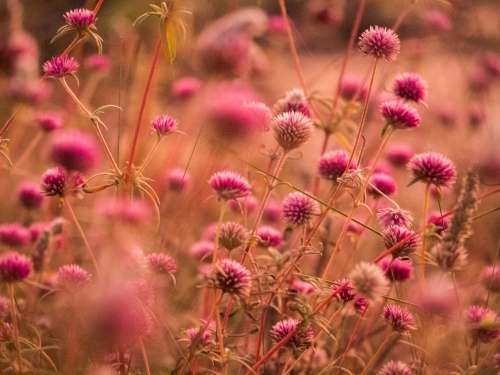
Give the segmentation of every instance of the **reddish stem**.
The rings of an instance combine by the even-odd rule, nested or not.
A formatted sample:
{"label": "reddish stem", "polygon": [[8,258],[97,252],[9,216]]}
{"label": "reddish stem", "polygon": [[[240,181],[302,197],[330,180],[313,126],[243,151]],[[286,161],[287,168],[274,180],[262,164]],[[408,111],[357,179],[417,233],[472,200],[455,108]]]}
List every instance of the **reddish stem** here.
{"label": "reddish stem", "polygon": [[137,121],[133,140],[130,154],[124,178],[125,182],[128,182],[132,166],[138,140],[141,123],[145,108],[146,103],[152,80],[153,75],[158,58],[161,47],[161,41],[158,41],[151,66],[142,100]]}

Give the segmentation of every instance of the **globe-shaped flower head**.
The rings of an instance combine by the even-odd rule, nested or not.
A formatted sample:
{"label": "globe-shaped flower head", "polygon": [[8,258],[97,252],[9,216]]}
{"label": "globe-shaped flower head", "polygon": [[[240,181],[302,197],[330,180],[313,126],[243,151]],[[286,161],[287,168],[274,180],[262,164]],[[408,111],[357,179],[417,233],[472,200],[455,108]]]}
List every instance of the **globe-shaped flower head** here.
{"label": "globe-shaped flower head", "polygon": [[28,277],[32,269],[32,265],[30,259],[16,252],[9,252],[1,255],[0,258],[0,281],[6,282],[10,283],[20,281]]}
{"label": "globe-shaped flower head", "polygon": [[372,26],[367,30],[365,30],[359,38],[358,47],[365,55],[371,56],[375,59],[385,59],[389,61],[395,61],[400,49],[400,40],[396,33],[392,30],[387,28],[376,26]]}
{"label": "globe-shaped flower head", "polygon": [[334,150],[326,153],[320,158],[319,165],[319,173],[322,178],[336,182],[338,178],[340,178],[346,170],[351,169],[355,169],[356,165],[354,161],[352,161],[348,169],[349,155],[345,150]]}
{"label": "globe-shaped flower head", "polygon": [[277,342],[281,341],[284,338],[292,332],[296,331],[289,340],[285,343],[285,347],[291,348],[297,350],[301,350],[309,348],[312,344],[313,340],[313,334],[311,326],[303,327],[297,327],[299,323],[296,319],[291,318],[280,321],[273,326],[270,332],[271,337]]}
{"label": "globe-shaped flower head", "polygon": [[170,275],[176,272],[177,266],[175,260],[170,256],[166,254],[160,253],[152,253],[147,256],[147,264],[150,271],[154,273],[159,275],[166,274]]}
{"label": "globe-shaped flower head", "polygon": [[294,192],[287,195],[284,199],[282,205],[282,216],[288,223],[297,226],[309,226],[314,216],[319,215],[320,211],[319,204],[311,198],[299,192]]}
{"label": "globe-shaped flower head", "polygon": [[303,114],[307,117],[312,117],[311,109],[306,97],[302,89],[294,89],[287,92],[284,98],[278,100],[273,107],[273,114],[277,115],[292,111],[299,112]]}
{"label": "globe-shaped flower head", "polygon": [[237,173],[232,171],[223,171],[214,173],[208,182],[210,185],[216,192],[218,196],[218,199],[227,200],[235,199],[239,198],[244,197],[250,194],[251,187],[248,181],[243,177]]}
{"label": "globe-shaped flower head", "polygon": [[169,134],[173,131],[177,129],[178,121],[172,117],[167,115],[160,116],[155,116],[151,123],[154,130],[159,137],[165,136]]}
{"label": "globe-shaped flower head", "polygon": [[390,361],[385,364],[377,374],[378,375],[414,375],[414,374],[408,365],[402,362],[398,361]]}
{"label": "globe-shaped flower head", "polygon": [[300,112],[292,111],[280,114],[273,118],[271,124],[275,138],[279,145],[287,152],[300,147],[312,136],[314,129],[311,119]]}
{"label": "globe-shaped flower head", "polygon": [[383,316],[387,323],[389,323],[392,327],[393,331],[400,333],[402,333],[415,329],[415,322],[412,314],[404,307],[396,305],[386,305],[383,310]]}
{"label": "globe-shaped flower head", "polygon": [[98,163],[100,158],[99,147],[97,143],[90,134],[73,130],[72,131],[60,132],[56,132],[49,145],[49,156],[50,160],[70,171],[77,170],[75,171],[85,172],[95,167]]}
{"label": "globe-shaped flower head", "polygon": [[421,123],[421,119],[418,113],[415,109],[411,107],[405,102],[401,100],[390,100],[381,103],[380,107],[380,111],[386,122],[386,126],[391,126],[397,129],[406,129],[418,127]]}
{"label": "globe-shaped flower head", "polygon": [[412,157],[407,165],[407,167],[410,171],[413,177],[412,183],[417,181],[421,181],[427,184],[432,184],[438,187],[444,186],[447,187],[451,187],[456,179],[456,170],[454,164],[449,159],[438,153],[434,152],[426,152],[428,153],[417,154]]}
{"label": "globe-shaped flower head", "polygon": [[236,261],[227,258],[217,262],[217,263],[215,268],[210,276],[210,280],[212,284],[216,289],[220,289],[224,293],[226,293],[241,297],[247,297],[250,295],[251,287],[251,275],[248,269]]}
{"label": "globe-shaped flower head", "polygon": [[393,90],[396,95],[406,101],[420,102],[425,100],[427,96],[427,84],[423,78],[419,75],[415,73],[404,73],[396,77],[393,84]]}
{"label": "globe-shaped flower head", "polygon": [[72,57],[64,56],[59,57],[53,57],[48,61],[43,64],[43,70],[47,75],[52,76],[57,78],[61,78],[67,75],[72,75],[78,70],[79,66],[78,62]]}
{"label": "globe-shaped flower head", "polygon": [[66,21],[68,25],[78,30],[86,29],[94,24],[97,19],[93,11],[83,8],[77,8],[79,9],[74,9],[67,12],[65,14],[63,17]]}
{"label": "globe-shaped flower head", "polygon": [[399,208],[395,209],[391,208],[385,208],[383,209],[379,209],[376,215],[379,221],[380,225],[384,228],[395,225],[408,228],[411,227],[413,221],[413,217],[409,211]]}
{"label": "globe-shaped flower head", "polygon": [[478,306],[471,306],[465,313],[464,319],[468,330],[475,342],[482,342],[486,343],[500,337],[500,330],[498,327],[500,320],[496,313],[489,309]]}
{"label": "globe-shaped flower head", "polygon": [[385,229],[384,232],[383,238],[386,249],[389,249],[405,239],[410,238],[404,243],[398,246],[392,253],[393,258],[405,257],[414,253],[419,245],[419,241],[418,236],[415,236],[413,231],[405,227],[393,225]]}
{"label": "globe-shaped flower head", "polygon": [[48,170],[42,175],[42,189],[46,196],[56,196],[63,197],[68,194],[76,194],[84,183],[84,180],[82,176],[79,172],[68,172],[62,167],[59,166]]}

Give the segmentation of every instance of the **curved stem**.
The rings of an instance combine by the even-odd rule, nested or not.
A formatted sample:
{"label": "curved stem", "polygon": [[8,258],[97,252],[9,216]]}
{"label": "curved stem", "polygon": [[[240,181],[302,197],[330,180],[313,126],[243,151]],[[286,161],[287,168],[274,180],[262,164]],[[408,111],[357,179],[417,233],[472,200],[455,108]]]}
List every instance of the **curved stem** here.
{"label": "curved stem", "polygon": [[427,220],[429,200],[430,190],[430,186],[429,182],[426,186],[424,195],[423,216],[423,222],[422,229],[423,227],[422,238],[422,249],[421,253],[420,276],[420,280],[422,283],[424,279],[426,254],[427,240],[428,239],[427,232]]}
{"label": "curved stem", "polygon": [[96,270],[97,275],[100,276],[100,273],[98,265],[96,260],[85,235],[81,226],[79,223],[77,218],[68,199],[64,199],[64,203],[65,202],[71,217],[79,232],[85,244],[85,246],[94,266]]}
{"label": "curved stem", "polygon": [[126,168],[126,172],[124,178],[125,182],[128,182],[130,173],[132,167],[139,135],[140,128],[145,108],[146,103],[152,80],[153,75],[158,58],[161,47],[161,41],[158,41],[157,44],[147,80],[146,85],[141,104],[137,121],[134,136],[132,143],[130,154]]}
{"label": "curved stem", "polygon": [[387,343],[392,335],[392,331],[391,331],[384,341],[380,344],[378,349],[374,354],[368,363],[365,367],[363,371],[360,375],[364,375],[366,374],[368,369],[370,368],[374,361],[380,353],[381,351]]}
{"label": "curved stem", "polygon": [[23,371],[22,370],[22,362],[20,346],[19,339],[19,333],[17,319],[17,313],[15,300],[14,295],[14,283],[8,283],[8,291],[10,303],[11,316],[13,329],[14,340],[18,365],[18,369],[17,373],[21,375]]}
{"label": "curved stem", "polygon": [[150,161],[152,156],[156,150],[162,138],[158,137],[157,138],[155,144],[148,154],[139,168],[137,172],[137,175],[140,175],[143,171],[147,165]]}

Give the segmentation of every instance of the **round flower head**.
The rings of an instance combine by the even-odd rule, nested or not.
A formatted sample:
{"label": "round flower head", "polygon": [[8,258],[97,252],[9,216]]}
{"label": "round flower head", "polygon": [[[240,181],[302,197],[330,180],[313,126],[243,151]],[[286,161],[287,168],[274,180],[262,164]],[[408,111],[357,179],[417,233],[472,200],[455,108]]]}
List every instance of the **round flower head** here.
{"label": "round flower head", "polygon": [[393,86],[393,90],[396,95],[406,101],[411,101],[416,102],[425,101],[427,94],[427,84],[419,74],[413,73],[405,73],[396,77]]}
{"label": "round flower head", "polygon": [[[337,281],[336,285],[332,285],[332,292],[335,292],[341,288],[343,289],[341,290],[340,290],[336,296],[342,301],[345,302],[343,303],[348,302],[352,300],[356,297],[356,295],[353,290],[350,281],[347,279],[342,279]],[[343,287],[342,286],[347,283],[347,285]]]}
{"label": "round flower head", "polygon": [[192,182],[191,174],[183,169],[171,169],[166,176],[166,182],[170,190],[179,192],[187,189],[191,186]]}
{"label": "round flower head", "polygon": [[404,307],[396,305],[386,305],[383,310],[383,316],[387,323],[389,323],[392,327],[393,331],[400,333],[402,333],[415,329],[415,322],[412,314]]}
{"label": "round flower head", "polygon": [[19,185],[17,192],[18,196],[18,199],[22,206],[26,207],[28,209],[35,209],[40,207],[43,201],[43,195],[40,191],[39,183],[29,181],[25,181]]}
{"label": "round flower head", "polygon": [[35,120],[39,127],[45,132],[50,132],[56,130],[57,130],[62,127],[63,123],[63,119],[59,116],[55,114],[51,113],[38,113],[35,118]]}
{"label": "round flower head", "polygon": [[385,59],[389,61],[395,61],[400,49],[400,40],[396,33],[392,30],[387,28],[376,26],[372,26],[363,32],[359,39],[358,48],[366,55],[372,56],[375,59]]}
{"label": "round flower head", "polygon": [[438,234],[439,235],[443,235],[446,230],[450,227],[451,220],[450,216],[442,218],[442,214],[438,211],[433,211],[429,216],[427,220],[428,223],[432,223],[434,226],[434,233]]}
{"label": "round flower head", "polygon": [[406,239],[412,237],[404,243],[398,246],[391,254],[393,258],[405,257],[411,254],[415,253],[420,243],[419,242],[418,236],[415,236],[413,231],[404,227],[394,225],[388,227],[384,230],[384,234],[383,238],[386,249],[390,249],[401,241]]}
{"label": "round flower head", "polygon": [[266,205],[263,212],[262,216],[262,220],[265,222],[270,223],[276,223],[280,221],[281,219],[281,203],[275,200],[269,200]]}
{"label": "round flower head", "polygon": [[294,335],[286,342],[284,346],[293,349],[301,351],[308,348],[312,345],[313,339],[313,334],[311,326],[303,327],[297,327],[299,323],[296,319],[290,318],[279,321],[274,325],[270,331],[271,337],[277,342],[279,342],[293,331],[296,331]]}
{"label": "round flower head", "polygon": [[394,144],[388,146],[386,150],[386,155],[387,159],[392,165],[397,167],[404,166],[407,164],[413,155],[413,152],[410,146],[406,144]]}
{"label": "round flower head", "polygon": [[278,247],[282,244],[283,238],[282,233],[278,230],[270,226],[259,226],[256,231],[256,236],[259,238],[258,243],[261,246]]}
{"label": "round flower head", "polygon": [[487,343],[499,337],[500,337],[500,329],[498,328],[500,320],[496,313],[489,309],[478,306],[471,306],[465,313],[464,319],[468,330],[474,340],[474,341]]}
{"label": "round flower head", "polygon": [[413,273],[413,265],[411,261],[407,260],[402,260],[398,258],[393,258],[390,256],[383,258],[380,264],[380,268],[384,271],[385,275],[389,280],[394,281],[403,281],[408,280],[412,277]]}
{"label": "round flower head", "polygon": [[438,153],[434,152],[428,152],[426,153],[418,154],[414,155],[407,165],[407,167],[410,171],[413,177],[412,183],[417,181],[421,181],[427,184],[432,184],[441,187],[441,186],[450,187],[456,181],[456,170],[454,164],[449,159]]}
{"label": "round flower head", "polygon": [[48,61],[43,64],[43,70],[47,75],[59,78],[61,78],[67,75],[71,75],[75,73],[79,67],[78,62],[72,57],[64,56],[59,57],[53,57]]}
{"label": "round flower head", "polygon": [[201,87],[202,83],[198,78],[194,77],[183,77],[173,82],[172,89],[172,94],[175,98],[183,100],[190,98],[197,94]]}
{"label": "round flower head", "polygon": [[318,168],[320,176],[325,179],[330,180],[334,182],[343,175],[345,171],[351,169],[355,169],[356,165],[354,161],[352,161],[348,169],[349,155],[345,150],[338,150],[330,151],[324,154],[320,159]]}
{"label": "round flower head", "polygon": [[191,246],[189,251],[190,255],[194,257],[199,260],[203,259],[206,255],[213,251],[214,247],[214,241],[203,240],[196,243]]}
{"label": "round flower head", "polygon": [[396,189],[396,183],[394,179],[389,175],[385,173],[374,173],[369,180],[369,184],[366,190],[367,194],[372,195],[375,199],[379,199],[384,195],[389,196],[395,193]]}
{"label": "round flower head", "polygon": [[370,300],[378,300],[389,291],[389,282],[380,268],[376,264],[372,264],[365,262],[361,262],[356,265],[348,276],[348,278],[357,292],[363,295]]}
{"label": "round flower head", "polygon": [[59,268],[56,278],[56,285],[61,288],[66,289],[71,289],[83,287],[90,283],[91,274],[79,266],[75,264],[66,265]]}
{"label": "round flower head", "polygon": [[245,246],[248,241],[250,234],[246,228],[239,224],[234,222],[227,222],[222,224],[220,228],[219,243],[222,247],[226,248],[229,251]]}
{"label": "round flower head", "polygon": [[398,361],[390,361],[385,364],[377,374],[378,375],[414,375],[414,374],[408,365],[402,362]]}
{"label": "round flower head", "polygon": [[55,133],[49,146],[49,159],[56,164],[60,165],[69,171],[78,170],[76,171],[85,172],[95,167],[99,161],[99,147],[97,143],[90,134],[77,131],[62,131]]}
{"label": "round flower head", "polygon": [[0,255],[0,281],[11,283],[9,282],[13,282],[20,281],[28,277],[31,272],[32,266],[30,259],[16,252],[10,252]]}
{"label": "round flower head", "polygon": [[85,60],[85,65],[87,68],[102,72],[108,72],[112,65],[112,61],[111,60],[108,56],[96,54],[95,54],[88,56]]}
{"label": "round flower head", "polygon": [[368,305],[368,300],[362,296],[360,296],[355,299],[354,304],[355,310],[359,313],[363,313],[367,307]]}
{"label": "round flower head", "polygon": [[484,286],[489,290],[493,292],[500,292],[500,265],[490,266],[484,267],[481,273],[480,279],[481,279]]}
{"label": "round flower head", "polygon": [[86,29],[94,24],[96,20],[95,14],[90,10],[82,8],[79,8],[66,12],[64,16],[63,16],[66,21],[68,25],[78,30]]}
{"label": "round flower head", "polygon": [[176,272],[177,268],[176,262],[173,258],[166,254],[160,253],[152,253],[147,256],[147,263],[148,267],[153,273],[158,274],[172,274]]}
{"label": "round flower head", "polygon": [[418,113],[415,109],[411,107],[405,102],[401,100],[389,100],[381,103],[380,107],[380,111],[386,122],[386,126],[391,126],[397,129],[406,129],[418,127],[420,125],[421,119]]}
{"label": "round flower head", "polygon": [[42,189],[46,196],[56,196],[63,197],[68,194],[76,194],[84,183],[82,175],[78,172],[68,172],[62,167],[59,166],[48,170],[42,175]]}
{"label": "round flower head", "polygon": [[218,196],[218,199],[227,200],[235,199],[249,195],[251,187],[248,181],[243,177],[236,172],[228,171],[223,171],[214,173],[208,182],[210,185],[216,192]]}
{"label": "round flower head", "polygon": [[356,76],[352,76],[346,75],[342,81],[340,85],[340,95],[344,100],[349,101],[357,100],[358,101],[362,101],[366,100],[367,92],[367,88],[363,80]]}
{"label": "round flower head", "polygon": [[165,136],[176,130],[178,125],[178,121],[172,117],[167,115],[162,115],[160,116],[155,116],[151,123],[154,130],[159,137]]}
{"label": "round flower head", "polygon": [[233,260],[227,258],[218,262],[210,277],[214,287],[221,290],[222,292],[241,297],[247,297],[250,295],[251,287],[251,274],[243,265]]}
{"label": "round flower head", "polygon": [[30,244],[30,230],[17,223],[12,224],[6,224],[0,225],[0,244],[11,247],[21,247],[26,246]]}
{"label": "round flower head", "polygon": [[305,294],[309,294],[313,293],[315,289],[313,285],[307,282],[305,282],[299,279],[294,279],[291,285],[291,289],[297,291],[298,293]]}
{"label": "round flower head", "polygon": [[300,147],[309,140],[313,133],[314,129],[312,121],[301,112],[292,111],[290,112],[285,112],[274,117],[271,123],[275,138],[279,145],[287,152]]}
{"label": "round flower head", "polygon": [[[199,342],[201,346],[206,346],[210,344],[212,335],[210,331],[211,330],[206,330],[201,333],[201,334],[199,338]],[[199,334],[200,330],[198,327],[194,327],[186,330],[185,332],[191,341],[193,342]]]}
{"label": "round flower head", "polygon": [[294,192],[287,195],[282,202],[282,215],[286,222],[295,226],[308,226],[311,224],[313,217],[319,215],[320,211],[319,204],[311,198],[299,192]]}
{"label": "round flower head", "polygon": [[252,101],[243,101],[243,107],[248,109],[254,119],[255,125],[259,130],[263,132],[267,132],[270,128],[269,127],[272,117],[272,113],[269,107],[262,102]]}
{"label": "round flower head", "polygon": [[309,118],[312,116],[311,108],[304,93],[302,89],[296,89],[286,92],[285,97],[277,101],[273,107],[273,114],[276,116],[288,112],[298,112]]}
{"label": "round flower head", "polygon": [[376,215],[382,228],[387,228],[394,225],[408,228],[412,226],[413,218],[410,212],[406,210],[398,208],[399,209],[386,208],[382,209],[379,209]]}

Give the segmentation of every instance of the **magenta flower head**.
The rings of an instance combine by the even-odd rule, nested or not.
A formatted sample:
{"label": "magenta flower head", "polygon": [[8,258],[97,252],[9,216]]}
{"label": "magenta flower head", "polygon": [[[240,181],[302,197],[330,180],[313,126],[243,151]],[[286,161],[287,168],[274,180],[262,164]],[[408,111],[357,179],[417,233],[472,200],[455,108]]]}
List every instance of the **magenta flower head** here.
{"label": "magenta flower head", "polygon": [[404,307],[396,305],[386,305],[383,310],[383,316],[387,323],[392,326],[393,331],[401,333],[416,329],[414,319],[412,314]]}
{"label": "magenta flower head", "polygon": [[432,223],[434,226],[434,233],[438,234],[439,235],[443,235],[445,231],[449,228],[451,223],[451,219],[449,216],[447,217],[442,218],[442,213],[438,211],[434,211],[429,215],[428,220],[427,218],[428,223]]}
{"label": "magenta flower head", "polygon": [[398,208],[397,209],[387,208],[379,209],[376,215],[382,228],[386,229],[390,226],[394,226],[394,225],[408,228],[412,226],[413,218],[410,212],[406,210]]}
{"label": "magenta flower head", "polygon": [[289,318],[280,321],[274,325],[270,331],[270,335],[276,342],[280,342],[284,338],[291,333],[295,331],[291,338],[286,342],[284,346],[296,350],[301,351],[310,347],[311,347],[313,340],[313,333],[312,328],[309,324],[307,327],[299,326],[299,322],[295,319]]}
{"label": "magenta flower head", "polygon": [[160,253],[152,253],[147,256],[147,260],[148,268],[154,273],[159,275],[166,274],[170,275],[176,272],[177,268],[176,262],[173,258],[166,254]]}
{"label": "magenta flower head", "polygon": [[311,198],[299,192],[294,192],[287,195],[282,202],[282,216],[287,223],[299,227],[309,226],[311,223],[314,217],[320,214],[320,208],[318,203]]}
{"label": "magenta flower head", "polygon": [[227,222],[222,224],[220,228],[219,243],[220,245],[229,251],[242,247],[246,245],[250,237],[250,233],[246,228],[239,224],[234,222]]}
{"label": "magenta flower head", "polygon": [[434,152],[428,152],[426,153],[418,154],[414,155],[407,165],[407,167],[410,171],[413,177],[412,184],[418,181],[421,181],[427,184],[432,184],[438,187],[444,186],[445,187],[451,187],[454,183],[456,179],[456,170],[454,164],[449,159],[438,153]]}
{"label": "magenta flower head", "polygon": [[[336,297],[345,303],[350,301],[354,299],[356,296],[353,289],[352,290],[352,285],[348,279],[341,279],[336,282],[337,285],[332,285],[332,292],[336,292],[337,290],[342,289],[337,293]],[[347,283],[347,284],[344,288],[343,285]]]}
{"label": "magenta flower head", "polygon": [[198,242],[197,242],[191,246],[189,251],[190,255],[199,260],[203,259],[209,253],[214,250],[214,241],[203,240]]}
{"label": "magenta flower head", "polygon": [[486,288],[492,292],[500,292],[500,265],[490,266],[484,267],[481,273],[480,277],[485,288]]}
{"label": "magenta flower head", "polygon": [[18,200],[21,204],[23,206],[28,209],[34,209],[38,208],[42,205],[43,201],[43,195],[41,191],[38,183],[29,181],[25,181],[18,186],[17,194]]}
{"label": "magenta flower head", "polygon": [[79,66],[78,62],[72,57],[64,56],[59,57],[53,57],[48,61],[43,64],[43,70],[47,75],[52,76],[57,78],[61,78],[67,75],[72,75],[78,70]]}
{"label": "magenta flower head", "polygon": [[420,125],[421,119],[418,113],[415,109],[411,107],[405,102],[401,100],[390,100],[381,103],[380,107],[380,111],[386,122],[385,127],[390,126],[394,127],[396,129],[406,129],[418,127]]}
{"label": "magenta flower head", "polygon": [[359,39],[358,46],[359,50],[365,54],[377,59],[385,59],[389,61],[395,61],[400,49],[400,40],[396,33],[392,30],[387,28],[376,26],[372,26],[363,32]]}
{"label": "magenta flower head", "polygon": [[384,365],[377,374],[378,375],[414,375],[414,374],[411,369],[408,365],[402,362],[398,361],[390,361],[385,364]]}
{"label": "magenta flower head", "polygon": [[275,116],[289,112],[298,112],[309,118],[312,116],[311,108],[305,95],[302,89],[294,89],[285,93],[285,97],[277,101],[273,107],[273,112]]}
{"label": "magenta flower head", "polygon": [[96,167],[99,162],[100,157],[98,144],[90,134],[72,130],[73,131],[62,131],[55,133],[50,143],[48,152],[50,160],[56,164],[60,165],[69,171],[75,171],[85,172]]}
{"label": "magenta flower head", "polygon": [[281,219],[281,203],[275,200],[269,200],[266,205],[263,212],[262,219],[264,222],[271,223],[276,223],[280,221]]}
{"label": "magenta flower head", "polygon": [[393,258],[390,256],[383,258],[380,264],[380,268],[384,271],[385,275],[389,280],[394,281],[405,281],[411,279],[413,274],[413,265],[411,261],[407,260],[402,260],[398,258]]}
{"label": "magenta flower head", "polygon": [[210,344],[212,335],[210,331],[208,329],[204,331],[199,335],[200,330],[199,327],[194,327],[186,330],[185,332],[191,341],[192,343],[198,335],[200,336],[199,340],[199,342],[202,346],[206,346]]}
{"label": "magenta flower head", "polygon": [[340,149],[338,150],[330,151],[326,153],[321,156],[318,167],[320,176],[325,179],[330,180],[334,182],[343,175],[346,170],[355,169],[356,165],[354,161],[352,161],[348,169],[349,155],[345,150]]}
{"label": "magenta flower head", "polygon": [[66,21],[68,25],[76,29],[81,30],[85,29],[95,24],[96,18],[94,13],[90,10],[82,8],[79,8],[66,12],[64,16],[63,16]]}
{"label": "magenta flower head", "polygon": [[394,144],[388,146],[386,150],[386,156],[388,161],[394,166],[398,167],[405,166],[409,161],[414,154],[411,147],[406,144]]}
{"label": "magenta flower head", "polygon": [[178,125],[178,121],[172,117],[167,115],[162,115],[160,116],[155,116],[151,123],[154,130],[158,136],[158,137],[162,137],[167,135],[176,130]]}
{"label": "magenta flower head", "polygon": [[285,112],[274,117],[271,123],[271,126],[273,130],[274,136],[279,145],[287,152],[300,147],[310,139],[314,131],[314,127],[311,119],[300,112],[292,111],[290,112]]}
{"label": "magenta flower head", "polygon": [[210,277],[210,281],[212,282],[214,288],[219,289],[224,293],[227,293],[237,297],[249,297],[251,290],[251,275],[249,270],[239,263],[233,260],[227,258],[218,262]]}
{"label": "magenta flower head", "polygon": [[77,194],[84,183],[84,180],[82,176],[79,172],[68,172],[62,167],[59,166],[48,170],[42,175],[42,190],[46,196],[56,196],[63,197],[69,194]]}
{"label": "magenta flower head", "polygon": [[410,101],[417,102],[425,101],[427,96],[427,90],[428,86],[425,80],[419,75],[415,73],[404,73],[396,77],[394,81],[393,88],[394,93],[400,98],[406,101]]}
{"label": "magenta flower head", "polygon": [[357,293],[364,295],[367,299],[377,301],[389,291],[389,282],[378,265],[365,262],[361,262],[355,265],[355,266],[348,276],[348,278],[351,282]]}
{"label": "magenta flower head", "polygon": [[26,246],[30,244],[30,233],[29,229],[17,223],[7,224],[0,225],[0,244],[11,247],[22,247]]}
{"label": "magenta flower head", "polygon": [[282,244],[283,240],[282,233],[278,230],[270,226],[259,226],[256,231],[256,235],[258,238],[258,245],[265,247],[278,247]]}
{"label": "magenta flower head", "polygon": [[229,206],[232,212],[243,215],[246,212],[248,214],[255,212],[259,204],[256,198],[252,195],[248,195],[248,196],[229,201]]}
{"label": "magenta flower head", "polygon": [[471,306],[465,313],[464,318],[468,332],[469,332],[475,342],[480,342],[487,343],[499,337],[500,337],[500,320],[496,313],[489,309],[478,306]]}
{"label": "magenta flower head", "polygon": [[367,94],[367,88],[364,82],[360,77],[354,76],[346,75],[342,81],[340,85],[340,95],[344,100],[349,101],[357,100],[358,101],[362,101],[366,100]]}
{"label": "magenta flower head", "polygon": [[91,275],[85,270],[79,266],[75,264],[65,265],[60,267],[57,274],[56,279],[56,286],[63,289],[70,290],[83,287],[90,283]]}
{"label": "magenta flower head", "polygon": [[303,281],[299,279],[294,279],[291,285],[291,289],[296,291],[301,294],[305,294],[305,295],[313,293],[315,289],[314,285],[311,284],[307,282]]}
{"label": "magenta flower head", "polygon": [[62,127],[63,123],[63,119],[58,115],[51,113],[46,112],[48,113],[38,113],[35,118],[35,120],[38,125],[41,129],[42,131],[46,132],[50,132],[56,130],[57,130]]}
{"label": "magenta flower head", "polygon": [[176,168],[178,169],[173,169],[168,172],[165,178],[167,185],[170,190],[178,192],[186,190],[191,186],[192,182],[191,174],[185,170]]}
{"label": "magenta flower head", "polygon": [[366,190],[367,194],[373,196],[373,198],[378,199],[384,195],[389,196],[395,193],[396,189],[396,183],[394,179],[389,175],[385,173],[373,173],[369,180],[369,184]]}
{"label": "magenta flower head", "polygon": [[16,252],[9,252],[1,255],[0,258],[0,281],[11,283],[13,282],[20,281],[28,277],[32,269],[32,265],[30,259]]}
{"label": "magenta flower head", "polygon": [[223,171],[214,173],[208,181],[210,185],[216,192],[219,200],[229,200],[244,197],[250,194],[251,187],[247,179],[243,177],[239,174],[235,172],[231,171]]}
{"label": "magenta flower head", "polygon": [[92,54],[85,59],[85,66],[90,69],[101,72],[105,72],[109,71],[112,65],[112,61],[111,61],[110,57],[103,55],[96,54]]}
{"label": "magenta flower head", "polygon": [[181,100],[185,100],[194,96],[198,93],[202,85],[202,83],[198,78],[194,77],[182,77],[175,81],[172,86],[172,95],[176,98]]}
{"label": "magenta flower head", "polygon": [[412,237],[404,243],[398,246],[391,254],[393,258],[398,258],[405,257],[414,253],[415,253],[420,244],[418,236],[415,236],[415,233],[408,228],[394,225],[385,229],[383,238],[386,249],[389,249],[400,242],[410,237]]}

